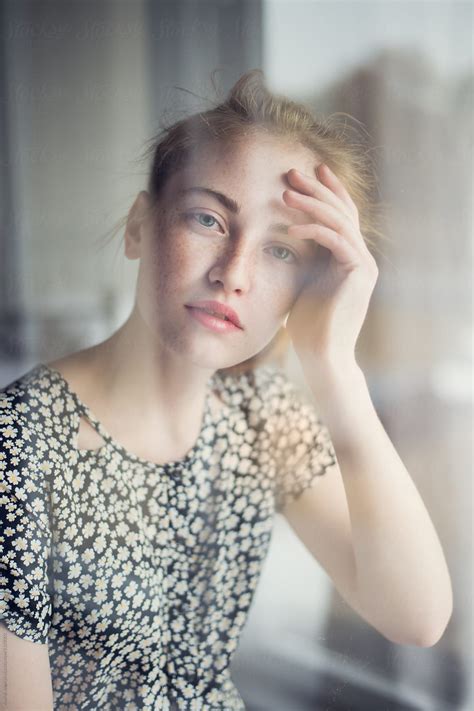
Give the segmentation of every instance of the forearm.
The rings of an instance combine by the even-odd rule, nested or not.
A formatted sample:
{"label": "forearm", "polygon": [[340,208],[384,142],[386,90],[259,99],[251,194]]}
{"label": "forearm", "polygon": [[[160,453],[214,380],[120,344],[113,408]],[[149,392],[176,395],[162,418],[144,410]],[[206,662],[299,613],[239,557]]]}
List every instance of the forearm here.
{"label": "forearm", "polygon": [[374,409],[363,373],[355,363],[339,367],[327,364],[316,370],[305,369],[305,374],[316,401],[318,410],[329,430],[343,478],[351,521],[354,554],[356,563],[356,585],[358,601],[373,625],[394,642],[427,645],[434,644],[444,631],[452,611],[452,591],[450,578],[442,548],[432,522],[414,483],[393,446]]}

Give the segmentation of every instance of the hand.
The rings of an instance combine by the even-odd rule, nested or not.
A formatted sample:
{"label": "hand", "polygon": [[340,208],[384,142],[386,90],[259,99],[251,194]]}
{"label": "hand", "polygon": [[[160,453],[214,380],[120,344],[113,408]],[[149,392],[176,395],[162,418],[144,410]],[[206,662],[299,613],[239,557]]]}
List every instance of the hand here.
{"label": "hand", "polygon": [[343,184],[324,163],[314,170],[319,179],[302,173],[294,169],[288,170],[287,177],[291,187],[283,192],[283,199],[288,207],[301,210],[313,220],[311,224],[293,225],[287,230],[290,237],[310,239],[327,250],[318,248],[314,268],[290,313],[286,324],[296,352],[302,363],[312,363],[315,359],[338,364],[355,363],[355,345],[366,316],[371,295],[378,277],[378,270],[375,260],[369,251],[360,231],[358,210]]}

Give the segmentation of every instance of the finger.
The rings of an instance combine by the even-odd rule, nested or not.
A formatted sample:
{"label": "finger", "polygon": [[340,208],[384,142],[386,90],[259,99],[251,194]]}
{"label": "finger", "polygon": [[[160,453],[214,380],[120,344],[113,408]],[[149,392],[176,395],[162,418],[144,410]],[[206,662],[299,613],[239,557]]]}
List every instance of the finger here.
{"label": "finger", "polygon": [[338,196],[315,177],[307,175],[296,169],[290,169],[287,174],[290,185],[295,187],[303,193],[320,199],[324,201],[343,212],[353,221],[354,215],[350,207]]}
{"label": "finger", "polygon": [[354,202],[349,193],[341,181],[329,167],[326,163],[322,163],[317,167],[316,172],[320,180],[333,192],[351,209],[352,213],[357,215],[357,220],[359,216],[357,207]]}
{"label": "finger", "polygon": [[359,252],[345,239],[337,232],[322,225],[310,224],[312,225],[293,225],[288,228],[288,235],[294,237],[301,239],[310,239],[331,251],[338,262],[345,265],[356,265],[361,261]]}
{"label": "finger", "polygon": [[310,196],[305,195],[296,191],[287,189],[283,193],[284,200],[288,206],[301,210],[310,216],[313,221],[339,233],[343,233],[346,238],[355,245],[363,239],[357,235],[354,223],[350,221],[346,214],[341,212],[330,205]]}

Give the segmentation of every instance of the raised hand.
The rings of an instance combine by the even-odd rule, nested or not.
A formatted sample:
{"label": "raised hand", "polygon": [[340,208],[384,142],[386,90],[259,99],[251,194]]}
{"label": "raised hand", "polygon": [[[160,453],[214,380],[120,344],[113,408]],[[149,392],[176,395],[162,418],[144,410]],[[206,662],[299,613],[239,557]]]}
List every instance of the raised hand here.
{"label": "raised hand", "polygon": [[378,270],[375,260],[369,251],[360,230],[358,210],[343,184],[326,164],[321,164],[315,170],[315,176],[306,175],[295,169],[288,170],[287,177],[291,187],[283,192],[283,199],[288,207],[301,210],[313,220],[310,224],[294,225],[288,229],[289,236],[302,239],[310,239],[330,251],[318,250],[315,260],[315,267],[289,315],[286,325],[298,356],[305,366],[322,360],[342,365],[355,362],[355,345],[366,315],[371,295],[378,277]]}

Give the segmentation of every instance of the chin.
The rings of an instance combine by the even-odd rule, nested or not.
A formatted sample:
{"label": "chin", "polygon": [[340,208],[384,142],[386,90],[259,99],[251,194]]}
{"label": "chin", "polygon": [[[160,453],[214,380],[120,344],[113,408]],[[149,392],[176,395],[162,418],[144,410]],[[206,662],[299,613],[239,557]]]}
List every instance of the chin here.
{"label": "chin", "polygon": [[175,323],[168,329],[164,329],[160,340],[179,357],[201,368],[214,371],[231,368],[252,358],[267,348],[280,328],[281,324],[261,338],[263,329],[255,329],[260,335],[257,343],[255,338],[251,344],[246,333],[239,334],[240,341],[224,334],[220,335],[211,333],[207,334],[204,330],[200,331],[189,332],[186,328],[177,329]]}
{"label": "chin", "polygon": [[180,355],[195,365],[204,369],[215,371],[231,368],[248,360],[263,350],[267,344],[249,349],[237,349],[231,345],[227,344],[223,340],[222,344],[195,343],[187,348],[180,349]]}
{"label": "chin", "polygon": [[187,351],[187,356],[183,353],[182,355],[195,365],[209,370],[216,371],[232,367],[248,358],[247,354],[236,353],[235,349],[230,353],[226,353],[224,347],[220,353],[218,348],[207,348],[203,349],[197,348],[192,351]]}

